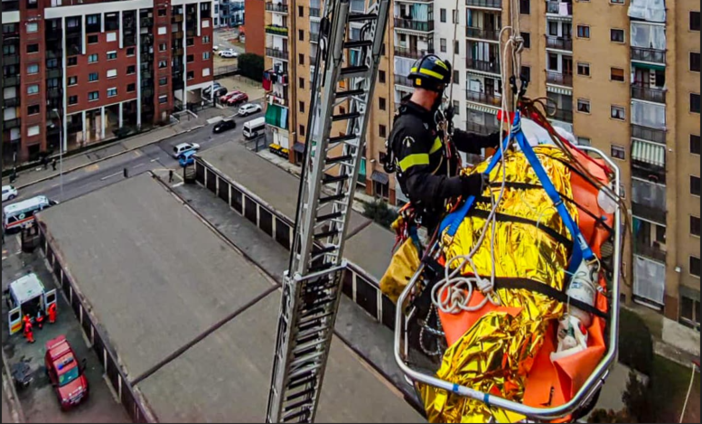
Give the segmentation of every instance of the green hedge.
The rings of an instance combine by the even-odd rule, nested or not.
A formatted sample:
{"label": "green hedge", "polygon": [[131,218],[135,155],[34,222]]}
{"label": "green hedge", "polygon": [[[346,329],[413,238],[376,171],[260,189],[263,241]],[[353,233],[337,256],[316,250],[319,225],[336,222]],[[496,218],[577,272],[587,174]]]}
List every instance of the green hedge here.
{"label": "green hedge", "polygon": [[384,200],[379,199],[364,205],[364,211],[363,215],[373,220],[384,227],[389,228],[398,215],[394,209],[390,208]]}
{"label": "green hedge", "polygon": [[261,82],[263,78],[264,66],[264,57],[251,53],[245,53],[238,56],[238,66],[240,74],[253,80]]}
{"label": "green hedge", "polygon": [[650,331],[642,319],[638,315],[631,311],[626,309],[621,309],[620,316],[619,351],[619,361],[630,368],[634,369],[648,376],[652,376],[654,354],[653,347],[653,343]]}

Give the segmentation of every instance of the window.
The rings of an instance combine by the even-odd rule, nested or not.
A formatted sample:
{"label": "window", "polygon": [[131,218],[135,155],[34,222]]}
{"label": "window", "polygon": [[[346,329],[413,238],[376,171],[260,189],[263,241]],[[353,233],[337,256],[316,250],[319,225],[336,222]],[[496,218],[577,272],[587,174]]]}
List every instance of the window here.
{"label": "window", "polygon": [[300,17],[304,17],[304,7],[302,6],[298,6],[298,16]]}
{"label": "window", "polygon": [[159,104],[162,104],[167,103],[168,100],[168,96],[166,95],[160,95],[159,98]]}
{"label": "window", "polygon": [[99,23],[99,21],[100,15],[89,15],[86,17],[86,21],[87,25],[98,25]]}
{"label": "window", "polygon": [[610,3],[615,4],[624,4],[625,2],[625,0],[610,0]]}
{"label": "window", "polygon": [[700,155],[700,136],[698,135],[692,135],[691,133],[690,138],[690,152],[693,154]]}
{"label": "window", "polygon": [[520,77],[525,80],[530,81],[531,81],[531,68],[528,66],[522,66],[521,69]]}
{"label": "window", "polygon": [[194,44],[194,39],[192,38],[188,38],[186,41],[186,45],[189,46],[193,46]]}
{"label": "window", "polygon": [[97,62],[99,58],[98,54],[90,54],[88,57],[88,63],[95,63]]}
{"label": "window", "polygon": [[194,78],[194,71],[188,71],[186,75],[186,79],[189,80],[195,79]]}
{"label": "window", "polygon": [[458,23],[458,14],[456,9],[453,9],[452,12],[452,23],[454,24]]}
{"label": "window", "polygon": [[577,66],[577,71],[578,75],[586,76],[590,76],[590,64],[586,63],[578,63]]}
{"label": "window", "polygon": [[210,58],[210,52],[208,51],[204,52],[203,51],[202,59],[205,60],[209,60]]}
{"label": "window", "polygon": [[551,53],[549,53],[548,58],[548,70],[553,71],[558,71],[559,56],[555,54]]}
{"label": "window", "polygon": [[69,76],[67,82],[69,87],[70,86],[76,85],[78,80],[77,76]]}
{"label": "window", "polygon": [[592,145],[591,140],[590,138],[586,137],[577,137],[578,145],[583,146],[590,146]]}
{"label": "window", "polygon": [[529,15],[530,13],[530,0],[520,0],[520,7],[519,7],[521,15],[522,14]]}
{"label": "window", "polygon": [[695,72],[700,72],[700,53],[690,52],[689,55],[689,67],[690,71]]}
{"label": "window", "polygon": [[37,84],[27,85],[27,94],[31,95],[33,94],[37,94],[39,91],[39,85]]}
{"label": "window", "polygon": [[381,137],[383,138],[387,136],[387,129],[385,125],[379,125],[379,137]]}
{"label": "window", "polygon": [[35,136],[40,134],[40,129],[39,125],[35,125],[27,128],[27,135],[30,136]]}
{"label": "window", "polygon": [[578,99],[577,102],[577,108],[578,112],[585,113],[590,113],[590,101],[586,99]]}
{"label": "window", "polygon": [[530,33],[528,32],[521,32],[521,35],[524,41],[523,43],[523,47],[526,48],[530,48],[531,46],[531,42]]}
{"label": "window", "polygon": [[106,41],[109,42],[113,42],[117,41],[117,33],[115,32],[110,32],[106,34]]}
{"label": "window", "polygon": [[72,56],[67,59],[67,66],[76,66],[77,64],[77,58],[76,56]]}
{"label": "window", "polygon": [[616,159],[622,160],[626,160],[626,152],[625,148],[620,146],[615,145],[611,145],[611,156]]}
{"label": "window", "polygon": [[27,8],[30,9],[36,9],[38,6],[38,1],[36,0],[28,0],[27,4],[28,2]]}
{"label": "window", "polygon": [[611,106],[611,117],[615,119],[621,120],[625,120],[626,118],[626,113],[625,108],[618,106]]}
{"label": "window", "polygon": [[700,196],[700,177],[692,175],[690,177],[690,190],[691,194],[696,196]]}
{"label": "window", "polygon": [[442,53],[446,53],[447,51],[447,41],[445,38],[441,38],[440,41],[440,50]]}
{"label": "window", "polygon": [[98,43],[98,36],[96,35],[88,35],[87,40],[88,44],[94,44]]}
{"label": "window", "polygon": [[441,8],[440,11],[440,20],[442,23],[446,23],[447,21],[447,9],[443,8]]}
{"label": "window", "polygon": [[73,95],[68,97],[68,104],[70,105],[74,105],[78,103],[78,97],[77,95]]}
{"label": "window", "polygon": [[300,65],[304,65],[304,54],[298,54],[298,62]]}
{"label": "window", "polygon": [[453,47],[455,55],[460,53],[460,42],[458,40],[454,40],[454,45]]}
{"label": "window", "polygon": [[611,68],[611,80],[614,81],[621,82],[625,81],[624,70],[620,68]]}
{"label": "window", "polygon": [[108,98],[117,96],[117,88],[108,88],[107,91],[107,96]]}
{"label": "window", "polygon": [[304,30],[300,30],[302,29],[298,30],[298,40],[300,41],[304,41]]}
{"label": "window", "polygon": [[113,60],[117,59],[117,53],[116,51],[112,51],[107,53],[107,60]]}
{"label": "window", "polygon": [[209,44],[210,42],[210,37],[208,36],[203,36],[202,39],[202,43],[205,44]]}
{"label": "window", "polygon": [[159,46],[159,51],[161,51],[162,52],[167,50],[167,43],[160,43]]}
{"label": "window", "polygon": [[203,68],[202,71],[202,76],[205,77],[210,76],[211,72],[210,68]]}
{"label": "window", "polygon": [[88,77],[88,81],[91,82],[98,81],[99,79],[99,74],[96,72],[91,72],[93,73],[89,73]]}
{"label": "window", "polygon": [[27,47],[27,53],[35,53],[39,51],[39,44],[28,44]]}
{"label": "window", "polygon": [[167,9],[163,8],[159,8],[158,11],[158,16],[166,16],[167,14]]}
{"label": "window", "polygon": [[127,85],[127,89],[126,89],[128,93],[134,92],[136,87],[135,83],[131,83]]}
{"label": "window", "polygon": [[130,65],[128,66],[127,67],[126,74],[129,75],[134,74],[135,72],[135,65]]}
{"label": "window", "polygon": [[305,103],[301,101],[299,103],[299,111],[300,113],[304,113],[305,111]]}
{"label": "window", "polygon": [[689,261],[689,268],[690,272],[693,276],[700,277],[700,258],[694,257],[695,256],[690,256]]}
{"label": "window", "polygon": [[453,73],[453,83],[456,84],[460,84],[460,73],[458,70],[454,70]]}
{"label": "window", "polygon": [[88,100],[90,101],[94,101],[99,99],[99,93],[98,91],[88,92]]}
{"label": "window", "polygon": [[700,113],[700,94],[696,93],[690,93],[690,111],[694,113]]}
{"label": "window", "polygon": [[590,27],[585,25],[578,25],[577,28],[577,36],[580,38],[590,38]]}
{"label": "window", "polygon": [[162,77],[160,78],[159,79],[159,86],[164,86],[168,84],[168,78],[166,77]]}
{"label": "window", "polygon": [[135,54],[135,48],[133,47],[128,47],[126,51],[126,55],[129,57],[134,56]]}
{"label": "window", "polygon": [[27,109],[27,113],[28,115],[32,115],[40,113],[40,105],[29,105]]}
{"label": "window", "polygon": [[38,30],[38,24],[36,23],[27,23],[26,26],[26,32],[29,33],[36,33]]}
{"label": "window", "polygon": [[304,89],[305,85],[305,81],[303,77],[302,79],[300,76],[298,86],[300,89]]}
{"label": "window", "polygon": [[194,61],[194,55],[190,54],[191,55],[187,55],[186,60],[187,63],[190,63]]}
{"label": "window", "polygon": [[625,35],[624,30],[618,29],[611,29],[611,32],[610,37],[612,42],[623,43],[625,42]]}
{"label": "window", "polygon": [[700,11],[691,11],[689,15],[689,17],[690,25],[689,23],[690,30],[695,31],[700,31]]}
{"label": "window", "polygon": [[385,82],[386,84],[386,75],[385,71],[381,70],[380,69],[378,76],[379,82],[384,84]]}
{"label": "window", "polygon": [[166,60],[159,60],[158,64],[158,68],[161,69],[166,68],[168,65]]}
{"label": "window", "polygon": [[299,134],[300,136],[304,136],[305,134],[305,126],[303,125],[299,125]]}
{"label": "window", "polygon": [[700,217],[690,216],[690,233],[694,236],[700,237]]}
{"label": "window", "polygon": [[680,299],[680,323],[686,326],[691,327],[700,332],[700,302],[685,295],[681,294]]}
{"label": "window", "polygon": [[39,65],[37,64],[31,64],[27,66],[27,74],[37,74],[39,71]]}
{"label": "window", "polygon": [[384,111],[385,109],[386,111],[386,99],[382,97],[380,97],[379,100],[379,109]]}

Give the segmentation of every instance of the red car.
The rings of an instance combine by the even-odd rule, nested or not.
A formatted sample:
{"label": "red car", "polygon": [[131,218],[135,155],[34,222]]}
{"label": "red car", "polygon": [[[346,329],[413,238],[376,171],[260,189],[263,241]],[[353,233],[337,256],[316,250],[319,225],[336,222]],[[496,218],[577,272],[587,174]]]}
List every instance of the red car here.
{"label": "red car", "polygon": [[86,399],[89,393],[88,382],[84,374],[85,366],[85,359],[79,363],[74,352],[64,336],[62,335],[46,343],[45,365],[47,374],[54,388],[62,410],[67,410],[77,405]]}
{"label": "red car", "polygon": [[225,94],[219,98],[220,103],[225,103],[232,97],[236,95],[243,94],[241,91],[235,90]]}
{"label": "red car", "polygon": [[232,96],[227,99],[226,102],[227,105],[231,106],[247,102],[249,98],[247,94],[242,92],[239,92],[239,93]]}

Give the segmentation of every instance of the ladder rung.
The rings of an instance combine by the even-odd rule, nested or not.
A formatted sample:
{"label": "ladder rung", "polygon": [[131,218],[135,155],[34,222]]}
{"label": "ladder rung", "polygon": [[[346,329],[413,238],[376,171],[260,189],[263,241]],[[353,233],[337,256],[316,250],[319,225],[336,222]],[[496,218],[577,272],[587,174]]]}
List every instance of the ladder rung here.
{"label": "ladder rung", "polygon": [[339,195],[334,195],[326,197],[320,198],[319,201],[320,204],[325,204],[334,201],[343,200],[347,196],[344,194],[337,194]]}
{"label": "ladder rung", "polygon": [[307,410],[303,410],[294,414],[286,415],[288,416],[283,416],[283,421],[287,422],[288,421],[305,416],[305,419],[307,419],[311,411]]}
{"label": "ladder rung", "polygon": [[306,395],[310,395],[314,394],[314,390],[313,389],[310,389],[306,390],[301,390],[301,391],[291,395],[286,398],[286,402],[302,397]]}
{"label": "ladder rung", "polygon": [[340,69],[340,78],[350,78],[361,77],[365,75],[369,70],[368,66],[363,65],[359,66],[352,66]]}
{"label": "ladder rung", "polygon": [[314,340],[316,341],[307,342],[295,347],[295,348],[292,353],[298,353],[311,348],[315,348],[320,345],[324,343],[324,340]]}
{"label": "ladder rung", "polygon": [[329,230],[331,231],[321,232],[323,233],[314,234],[314,238],[316,239],[320,239],[325,238],[336,235],[340,232],[337,230]]}
{"label": "ladder rung", "polygon": [[284,407],[284,413],[296,409],[300,408],[300,407],[311,403],[311,399],[306,399],[301,401],[300,401],[291,405],[287,406]]}
{"label": "ladder rung", "polygon": [[377,19],[377,14],[376,14],[370,13],[372,14],[350,14],[348,18],[349,22],[353,22],[364,21],[373,20]]}
{"label": "ladder rung", "polygon": [[323,263],[322,265],[316,266],[311,266],[309,270],[310,273],[314,273],[328,269],[332,267],[333,265],[333,263]]}
{"label": "ladder rung", "polygon": [[339,136],[331,137],[330,136],[329,142],[330,144],[335,143],[356,139],[358,138],[358,136],[352,133],[353,134],[347,134]]}
{"label": "ladder rung", "polygon": [[357,118],[361,116],[361,112],[352,112],[348,113],[342,114],[332,116],[332,119],[334,122],[344,120],[348,120]]}
{"label": "ladder rung", "polygon": [[347,180],[350,177],[347,175],[340,175],[336,176],[330,175],[325,175],[322,180],[323,185],[324,184],[329,184]]}
{"label": "ladder rung", "polygon": [[337,250],[338,248],[339,247],[333,245],[324,248],[318,249],[313,252],[313,254],[318,255],[329,253],[330,253]]}
{"label": "ladder rung", "polygon": [[314,363],[306,368],[315,367],[319,367],[320,364],[316,363],[317,359],[324,355],[324,352],[317,352],[312,354],[295,359],[291,363],[291,368],[299,365],[303,365],[306,363],[312,362]]}
{"label": "ladder rung", "polygon": [[326,161],[327,164],[334,164],[340,162],[351,160],[354,157],[351,155],[342,155],[344,156],[332,157],[328,157]]}
{"label": "ladder rung", "polygon": [[290,376],[291,378],[295,378],[299,376],[308,375],[313,375],[314,371],[318,369],[319,368],[319,364],[315,363],[291,372]]}
{"label": "ladder rung", "polygon": [[[318,321],[328,317],[332,315],[332,314],[333,313],[329,312],[322,315],[313,316],[308,314],[307,314],[301,317],[298,321],[299,325],[306,325],[311,322],[314,321]],[[301,327],[300,330],[302,330]]]}
{"label": "ladder rung", "polygon": [[339,99],[353,96],[357,96],[367,93],[362,89],[355,89],[353,90],[349,90],[345,91],[337,92],[335,94],[336,99]]}
{"label": "ladder rung", "polygon": [[[305,378],[291,379],[287,386],[288,390],[292,390],[296,388],[300,387],[306,384],[313,383],[316,378],[316,376],[315,375],[311,375]],[[299,380],[297,381],[291,381],[293,380]]]}
{"label": "ladder rung", "polygon": [[352,41],[348,41],[344,43],[343,47],[346,48],[356,48],[369,47],[373,45],[373,41],[371,40],[356,40]]}

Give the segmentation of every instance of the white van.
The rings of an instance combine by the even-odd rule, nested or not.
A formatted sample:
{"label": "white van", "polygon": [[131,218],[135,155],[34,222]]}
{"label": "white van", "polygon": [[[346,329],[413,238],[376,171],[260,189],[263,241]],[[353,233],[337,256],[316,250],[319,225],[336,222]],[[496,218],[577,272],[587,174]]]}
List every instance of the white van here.
{"label": "white van", "polygon": [[30,273],[10,283],[6,293],[4,293],[9,308],[8,317],[8,322],[10,335],[22,331],[22,319],[25,315],[29,315],[32,319],[36,318],[40,309],[45,316],[49,306],[57,301],[57,296],[56,289],[46,291],[45,287],[36,274]]}
{"label": "white van", "polygon": [[243,134],[246,139],[250,139],[254,138],[258,136],[260,132],[264,131],[265,127],[265,117],[260,117],[255,119],[254,119],[244,123],[243,128]]}
{"label": "white van", "polygon": [[3,227],[5,231],[22,228],[34,222],[34,214],[53,205],[57,204],[57,202],[51,201],[45,196],[40,195],[32,198],[5,206],[3,210]]}

